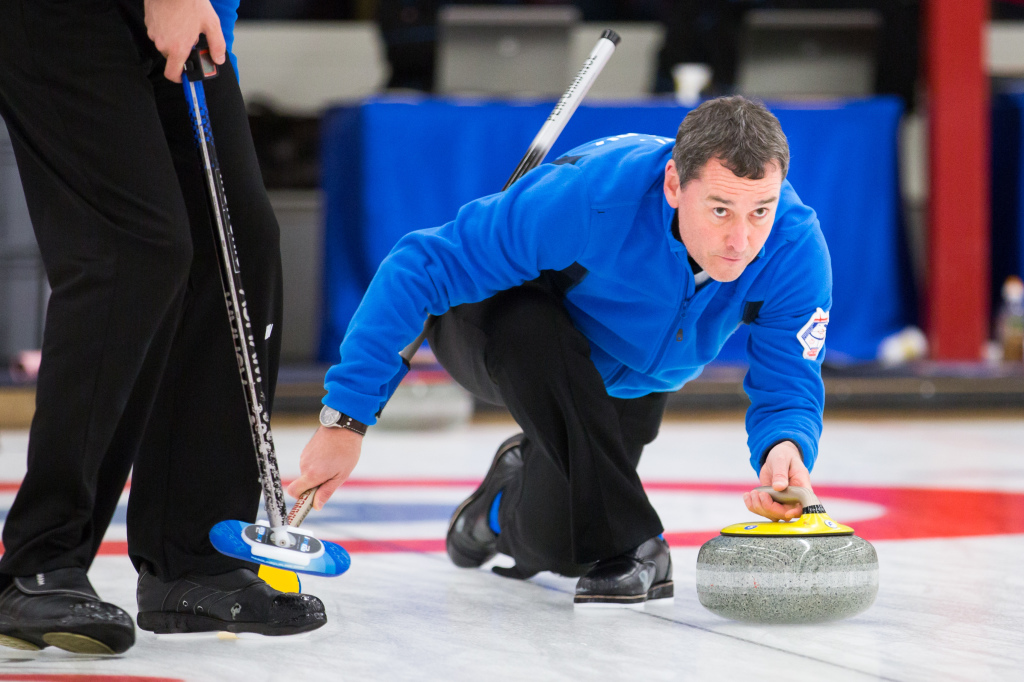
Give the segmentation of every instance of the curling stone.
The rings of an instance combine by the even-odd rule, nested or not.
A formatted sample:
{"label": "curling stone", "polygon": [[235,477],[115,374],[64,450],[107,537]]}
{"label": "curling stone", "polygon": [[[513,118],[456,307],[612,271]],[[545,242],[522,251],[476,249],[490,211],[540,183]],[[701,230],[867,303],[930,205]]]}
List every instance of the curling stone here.
{"label": "curling stone", "polygon": [[803,506],[803,515],[795,520],[779,522],[764,521],[735,524],[724,528],[719,536],[705,543],[699,551],[696,574],[698,596],[701,604],[716,614],[733,620],[770,624],[794,624],[817,623],[846,618],[864,611],[874,602],[878,588],[878,560],[872,544],[854,534],[853,529],[832,520],[809,488],[792,486],[781,492],[765,486],[755,490],[769,493],[777,501],[783,503],[800,502]]}

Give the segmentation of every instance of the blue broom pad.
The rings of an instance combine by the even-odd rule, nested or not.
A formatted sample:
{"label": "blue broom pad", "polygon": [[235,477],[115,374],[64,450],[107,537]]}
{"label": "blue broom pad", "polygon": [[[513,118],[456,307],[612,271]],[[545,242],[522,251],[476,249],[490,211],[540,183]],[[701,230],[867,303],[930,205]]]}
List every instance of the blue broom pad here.
{"label": "blue broom pad", "polygon": [[210,540],[216,550],[223,554],[242,560],[307,574],[331,577],[344,573],[350,567],[351,559],[346,550],[336,543],[320,540],[325,552],[320,556],[312,558],[308,564],[293,563],[272,557],[260,556],[253,553],[253,547],[243,539],[243,535],[248,527],[256,525],[236,520],[227,520],[217,523],[209,532]]}

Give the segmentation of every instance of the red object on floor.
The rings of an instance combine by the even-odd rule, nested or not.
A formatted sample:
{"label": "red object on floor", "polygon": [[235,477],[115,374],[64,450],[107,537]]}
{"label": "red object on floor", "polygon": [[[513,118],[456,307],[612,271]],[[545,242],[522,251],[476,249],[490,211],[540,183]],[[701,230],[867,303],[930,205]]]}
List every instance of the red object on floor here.
{"label": "red object on floor", "polygon": [[14,682],[186,682],[180,679],[169,677],[140,677],[136,675],[77,675],[73,673],[58,674],[36,673],[0,673],[0,680],[10,680]]}
{"label": "red object on floor", "polygon": [[[842,486],[820,485],[813,488],[828,509],[830,502],[840,499],[878,504],[886,509],[880,517],[850,522],[857,535],[870,541],[953,538],[1015,534],[1024,534],[1024,493],[995,491],[871,486]],[[343,545],[349,553],[443,552],[446,542],[440,538],[378,540],[325,538]],[[356,479],[345,484],[349,488],[475,488],[480,480],[454,479]],[[647,491],[743,494],[754,486],[732,483],[698,483],[675,481],[648,481],[644,484]],[[669,527],[664,536],[673,547],[698,546],[719,533],[719,528],[688,532],[673,532]],[[99,555],[126,555],[127,541],[106,541],[99,548]],[[746,519],[722,519],[721,527]]]}
{"label": "red object on floor", "polygon": [[[857,535],[870,541],[968,537],[1024,533],[1024,493],[972,490],[838,486],[814,486],[814,491],[828,510],[829,501],[840,499],[874,503],[885,507],[885,513],[877,518],[849,522]],[[671,546],[699,545],[718,534],[718,530],[711,532],[681,533],[666,532],[665,536]],[[702,485],[684,483],[645,483],[646,490],[704,490]],[[710,484],[706,490],[741,494],[749,490],[751,486]]]}

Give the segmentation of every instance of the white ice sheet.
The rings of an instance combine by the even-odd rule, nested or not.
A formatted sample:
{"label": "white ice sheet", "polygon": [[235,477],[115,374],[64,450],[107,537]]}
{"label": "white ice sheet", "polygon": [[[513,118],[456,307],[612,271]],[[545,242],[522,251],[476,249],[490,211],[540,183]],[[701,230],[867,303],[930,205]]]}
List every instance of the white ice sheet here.
{"label": "white ice sheet", "polygon": [[[86,658],[49,649],[35,654],[0,648],[0,680],[41,679],[38,675],[136,676],[194,681],[373,680],[755,680],[1024,680],[1024,576],[1024,535],[1010,535],[877,541],[882,583],[876,604],[864,614],[844,622],[812,627],[763,627],[728,622],[701,608],[694,589],[697,546],[677,546],[673,551],[677,595],[673,603],[636,610],[577,612],[571,604],[575,580],[544,574],[524,583],[503,579],[485,570],[457,570],[441,552],[354,552],[352,570],[338,579],[306,579],[305,588],[326,601],[329,625],[300,638],[219,639],[212,636],[156,636],[139,631],[136,647],[117,658]],[[437,544],[443,538],[448,512],[483,474],[497,444],[515,429],[499,423],[437,433],[370,433],[355,478],[370,483],[343,489],[323,512],[314,512],[308,523],[323,536],[384,543],[406,540]],[[1024,492],[1024,420],[950,421],[827,422],[814,484]],[[739,422],[667,423],[645,454],[639,470],[644,481],[716,484],[756,484],[746,459],[744,427]],[[670,534],[697,531],[749,518],[736,492],[656,489],[650,494]],[[124,555],[100,555],[89,575],[102,596],[134,613],[134,571]],[[0,432],[0,483],[17,481],[24,471],[25,433]],[[823,499],[836,520],[866,523],[886,516],[886,506],[863,499]],[[312,428],[275,428],[284,477],[296,475],[298,455]],[[982,518],[994,512],[982,503],[962,512]],[[107,539],[124,541],[124,525],[113,524]],[[0,512],[9,508],[12,492],[0,493]]]}

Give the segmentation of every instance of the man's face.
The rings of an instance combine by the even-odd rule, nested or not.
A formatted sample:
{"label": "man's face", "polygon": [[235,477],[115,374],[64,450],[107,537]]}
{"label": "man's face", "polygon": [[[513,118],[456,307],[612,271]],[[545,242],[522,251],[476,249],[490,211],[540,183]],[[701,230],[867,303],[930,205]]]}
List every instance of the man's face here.
{"label": "man's face", "polygon": [[766,167],[765,177],[758,180],[738,177],[717,159],[710,159],[699,176],[681,187],[674,161],[669,161],[666,168],[664,190],[667,202],[677,210],[680,237],[690,256],[716,281],[729,282],[737,279],[758,254],[769,236],[775,217],[782,182],[781,169],[774,163]]}

